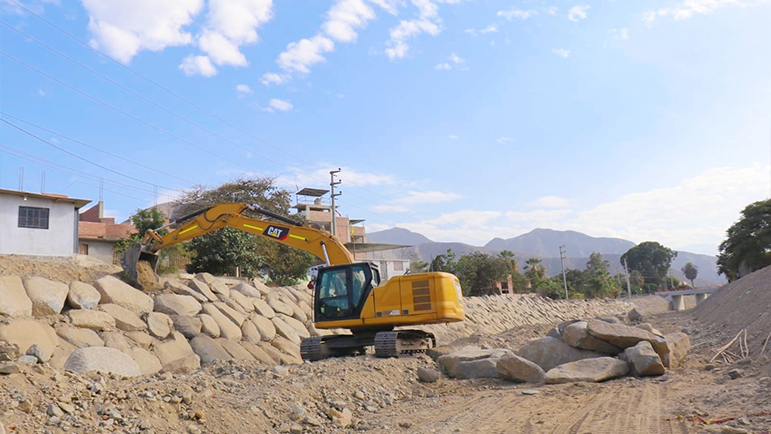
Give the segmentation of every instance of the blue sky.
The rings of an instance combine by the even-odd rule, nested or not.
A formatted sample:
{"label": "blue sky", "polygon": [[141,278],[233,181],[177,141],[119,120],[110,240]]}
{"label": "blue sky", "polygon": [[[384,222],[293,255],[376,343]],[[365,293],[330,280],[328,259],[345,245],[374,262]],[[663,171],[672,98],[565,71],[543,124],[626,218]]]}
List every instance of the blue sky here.
{"label": "blue sky", "polygon": [[[39,192],[41,172],[46,171],[45,191],[98,200],[100,178],[104,179],[106,209],[121,221],[137,208],[153,204],[156,184],[163,202],[193,184],[215,185],[244,174],[273,175],[285,187],[325,186],[330,168],[343,167],[341,211],[353,218],[364,218],[369,231],[400,225],[436,240],[483,244],[496,236],[509,238],[539,227],[577,230],[596,236],[617,236],[637,242],[653,239],[670,246],[711,254],[745,204],[771,196],[771,36],[769,0],[532,1],[432,0],[343,0],[324,2],[253,0],[82,0],[0,0],[0,102],[1,118],[60,147],[110,169],[147,182],[142,183],[80,160],[0,122],[0,188],[18,188],[19,168],[24,167],[24,189]],[[20,8],[16,2],[116,60],[118,65]],[[26,124],[18,118],[146,166],[141,167]],[[121,63],[216,116],[212,117],[130,72]],[[73,60],[141,96],[144,100],[79,67]],[[69,61],[33,41],[30,37],[69,57]]]}

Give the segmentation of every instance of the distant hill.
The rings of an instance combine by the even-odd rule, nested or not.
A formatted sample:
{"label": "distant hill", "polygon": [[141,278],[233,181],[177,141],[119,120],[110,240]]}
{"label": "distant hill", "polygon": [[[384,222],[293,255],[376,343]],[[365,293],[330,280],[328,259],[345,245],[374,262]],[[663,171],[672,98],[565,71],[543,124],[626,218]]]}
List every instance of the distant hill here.
{"label": "distant hill", "polygon": [[432,241],[423,235],[401,228],[396,227],[396,228],[389,229],[377,232],[368,233],[367,238],[370,242],[377,243],[395,244],[408,245],[412,246],[424,243],[431,243]]}
{"label": "distant hill", "polygon": [[[600,238],[573,231],[558,231],[547,229],[537,229],[523,235],[506,240],[497,238],[481,247],[457,242],[437,242],[427,241],[416,243],[415,241],[429,239],[421,235],[404,229],[396,228],[367,235],[370,241],[409,245],[413,247],[400,250],[399,255],[413,260],[430,261],[435,257],[451,249],[458,257],[475,252],[480,252],[497,255],[503,250],[509,250],[515,253],[522,272],[527,258],[540,258],[549,277],[561,273],[561,267],[558,248],[561,244],[566,246],[567,256],[564,261],[566,269],[584,269],[592,251],[601,253],[604,259],[609,261],[611,274],[615,274],[623,271],[620,262],[620,256],[636,244],[630,241],[616,238]],[[686,262],[691,262],[699,267],[699,275],[696,281],[697,286],[705,286],[725,283],[725,278],[717,274],[716,258],[712,256],[679,251],[671,267],[672,275],[682,281],[686,278],[680,270]]]}
{"label": "distant hill", "polygon": [[516,252],[527,252],[536,256],[545,257],[559,257],[559,246],[564,245],[568,256],[577,257],[587,257],[594,252],[599,252],[603,254],[623,254],[636,244],[632,242],[616,238],[604,238],[592,237],[576,231],[559,231],[548,229],[537,229],[514,238],[506,239],[496,238],[487,243],[484,247],[500,250],[508,250]]}

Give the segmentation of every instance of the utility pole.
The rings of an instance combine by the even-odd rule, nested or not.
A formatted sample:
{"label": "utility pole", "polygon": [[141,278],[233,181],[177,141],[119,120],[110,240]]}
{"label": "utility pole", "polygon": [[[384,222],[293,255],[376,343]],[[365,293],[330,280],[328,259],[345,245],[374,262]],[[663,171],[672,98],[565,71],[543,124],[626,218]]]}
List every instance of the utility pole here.
{"label": "utility pole", "polygon": [[331,180],[330,184],[331,190],[331,232],[333,236],[337,236],[336,219],[336,198],[342,194],[341,192],[335,193],[335,187],[341,183],[341,181],[335,181],[337,174],[341,172],[340,167],[336,170],[330,171],[330,176]]}
{"label": "utility pole", "polygon": [[568,299],[568,292],[566,280],[566,275],[564,267],[564,255],[565,251],[563,251],[563,250],[565,246],[563,245],[559,247],[560,252],[560,256],[562,271],[564,288],[565,290],[565,295],[567,301]]}
{"label": "utility pole", "polygon": [[628,298],[631,299],[631,288],[628,268],[627,261],[625,258],[624,262],[625,274],[627,286],[628,294]]}

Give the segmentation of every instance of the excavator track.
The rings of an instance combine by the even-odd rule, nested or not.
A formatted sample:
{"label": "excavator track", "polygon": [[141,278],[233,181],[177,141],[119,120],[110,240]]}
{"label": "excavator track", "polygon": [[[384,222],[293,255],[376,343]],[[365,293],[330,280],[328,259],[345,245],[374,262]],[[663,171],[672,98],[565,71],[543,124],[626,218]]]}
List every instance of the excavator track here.
{"label": "excavator track", "polygon": [[311,338],[306,338],[301,341],[301,346],[300,350],[302,359],[309,361],[316,361],[321,360],[327,357],[324,353],[322,349],[323,343],[321,337],[309,337]]}
{"label": "excavator track", "polygon": [[419,330],[400,330],[396,331],[388,331],[380,332],[375,335],[375,356],[380,358],[397,357],[401,354],[407,354],[424,353],[429,349],[436,347],[436,340],[433,334],[424,332]]}

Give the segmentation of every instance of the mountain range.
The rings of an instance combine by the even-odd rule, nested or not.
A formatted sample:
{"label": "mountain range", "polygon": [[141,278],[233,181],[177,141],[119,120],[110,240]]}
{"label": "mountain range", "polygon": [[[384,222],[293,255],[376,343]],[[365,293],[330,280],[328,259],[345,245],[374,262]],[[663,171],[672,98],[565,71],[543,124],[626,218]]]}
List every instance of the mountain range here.
{"label": "mountain range", "polygon": [[[561,265],[559,255],[559,246],[564,246],[565,256],[564,263],[565,269],[584,269],[591,253],[599,251],[610,264],[609,269],[612,275],[624,271],[619,257],[637,244],[630,241],[618,238],[593,237],[576,231],[559,231],[548,229],[538,229],[510,239],[495,238],[482,247],[456,242],[435,242],[420,234],[399,227],[367,234],[367,239],[371,242],[407,245],[412,246],[400,250],[399,256],[422,261],[429,261],[450,249],[458,256],[479,252],[497,255],[504,249],[514,252],[522,270],[527,259],[532,258],[541,259],[549,277],[561,273]],[[716,257],[683,251],[679,251],[671,266],[671,274],[681,280],[686,279],[680,269],[689,261],[699,267],[699,274],[695,282],[697,286],[707,286],[725,283],[725,278],[717,273]]]}

